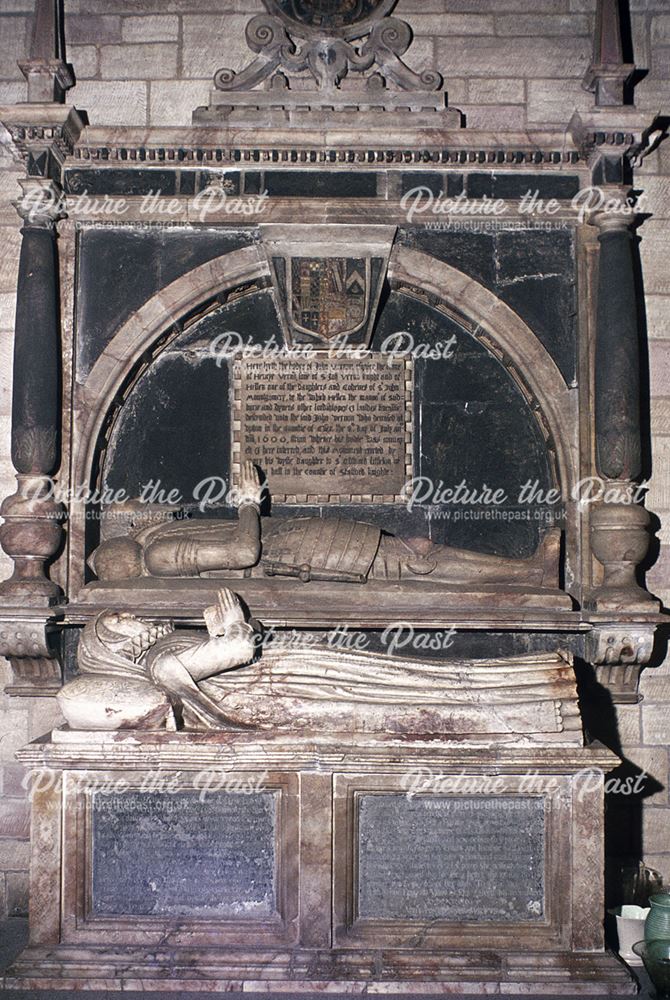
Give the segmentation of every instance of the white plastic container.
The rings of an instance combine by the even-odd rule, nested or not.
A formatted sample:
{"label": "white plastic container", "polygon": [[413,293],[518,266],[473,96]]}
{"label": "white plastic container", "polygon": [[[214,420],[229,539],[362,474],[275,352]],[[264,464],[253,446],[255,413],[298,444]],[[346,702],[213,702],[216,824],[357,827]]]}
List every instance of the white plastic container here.
{"label": "white plastic container", "polygon": [[615,910],[619,947],[619,955],[628,965],[639,967],[643,964],[641,959],[633,952],[632,947],[635,943],[644,940],[644,929],[646,918],[651,909],[634,905],[625,905]]}

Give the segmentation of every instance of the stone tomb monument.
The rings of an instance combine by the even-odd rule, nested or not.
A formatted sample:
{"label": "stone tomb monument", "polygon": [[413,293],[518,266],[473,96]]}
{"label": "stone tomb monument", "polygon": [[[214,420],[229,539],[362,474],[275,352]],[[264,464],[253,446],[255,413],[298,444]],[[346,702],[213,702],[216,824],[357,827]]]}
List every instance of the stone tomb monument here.
{"label": "stone tomb monument", "polygon": [[[601,2],[587,87],[596,94],[593,111],[548,131],[470,130],[448,102],[440,74],[412,70],[411,32],[390,1],[269,0],[247,26],[248,67],[216,72],[210,103],[177,129],[99,128],[59,102],[71,81],[61,51],[52,52],[57,5],[40,0],[33,50],[24,64],[31,101],[0,112],[26,167],[14,362],[12,448],[18,490],[3,502],[0,540],[16,569],[2,587],[0,650],[13,666],[9,694],[57,697],[67,724],[18,752],[32,773],[31,940],[3,981],[12,988],[442,995],[449,992],[620,996],[635,989],[626,970],[603,946],[604,778],[618,758],[584,737],[574,667],[592,680],[579,696],[632,702],[662,616],[637,576],[649,548],[648,512],[634,499],[641,463],[639,344],[630,217],[625,208],[632,163],[653,125],[623,103],[624,65],[615,5]],[[125,197],[126,215],[103,228],[77,195]],[[559,205],[548,230],[520,210],[529,189]],[[581,213],[574,198],[600,184],[618,211]],[[157,205],[144,197],[159,190],[180,209],[166,231]],[[478,205],[495,198],[504,205],[494,227],[482,227]],[[457,220],[431,210],[459,196],[467,203]],[[603,488],[586,500],[579,489],[586,480]]]}
{"label": "stone tomb monument", "polygon": [[298,994],[335,983],[345,991],[445,992],[466,981],[484,991],[499,980],[512,992],[551,983],[551,990],[627,992],[628,979],[602,951],[601,902],[602,885],[603,775],[617,759],[604,748],[584,748],[571,655],[561,652],[487,660],[415,660],[371,652],[351,653],[322,642],[293,648],[262,640],[234,593],[224,588],[204,615],[207,631],[161,628],[127,613],[102,612],[85,627],[79,645],[79,674],[57,695],[69,727],[20,752],[21,759],[34,768],[32,900],[39,917],[30,947],[16,963],[11,982],[60,983],[71,988],[197,988],[261,992],[281,985]]}

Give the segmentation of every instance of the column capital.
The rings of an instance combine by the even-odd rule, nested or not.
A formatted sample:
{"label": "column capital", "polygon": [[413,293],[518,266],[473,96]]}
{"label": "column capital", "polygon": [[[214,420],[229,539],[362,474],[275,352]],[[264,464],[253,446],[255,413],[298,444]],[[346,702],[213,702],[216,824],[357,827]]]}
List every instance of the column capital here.
{"label": "column capital", "polygon": [[603,189],[603,204],[593,209],[588,221],[599,229],[599,237],[612,232],[629,232],[636,217],[636,213],[631,201],[631,193],[629,187],[616,187]]}
{"label": "column capital", "polygon": [[24,224],[24,228],[53,228],[58,220],[65,216],[63,192],[53,181],[35,177],[36,178],[19,178],[18,182],[22,190],[22,197],[13,204]]}
{"label": "column capital", "polygon": [[599,229],[599,238],[610,233],[616,232],[630,234],[632,231],[632,220],[630,215],[624,216],[617,214],[599,213],[592,219],[592,223]]}

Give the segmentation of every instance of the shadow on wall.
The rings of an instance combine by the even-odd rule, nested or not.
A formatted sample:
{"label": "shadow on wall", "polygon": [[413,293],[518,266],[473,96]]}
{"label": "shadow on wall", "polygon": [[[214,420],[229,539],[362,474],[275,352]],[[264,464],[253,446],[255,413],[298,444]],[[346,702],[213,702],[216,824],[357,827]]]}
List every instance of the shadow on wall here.
{"label": "shadow on wall", "polygon": [[[576,659],[575,664],[583,720],[587,740],[603,743],[621,758],[621,765],[606,776],[605,845],[606,865],[606,906],[608,910],[626,904],[648,905],[648,896],[659,888],[661,878],[644,867],[643,812],[645,802],[665,789],[662,782],[627,758],[622,743],[617,705],[613,702],[611,692],[596,681],[593,666]],[[667,650],[667,634],[657,638],[650,666],[657,666],[664,661]]]}

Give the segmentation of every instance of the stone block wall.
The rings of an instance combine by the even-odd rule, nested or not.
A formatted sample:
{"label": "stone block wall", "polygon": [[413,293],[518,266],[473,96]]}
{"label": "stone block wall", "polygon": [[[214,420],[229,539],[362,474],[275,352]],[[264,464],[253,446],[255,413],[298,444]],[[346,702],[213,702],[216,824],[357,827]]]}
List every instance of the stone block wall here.
{"label": "stone block wall", "polygon": [[[574,110],[588,110],[593,98],[581,89],[581,78],[589,60],[595,0],[462,0],[399,0],[397,14],[410,22],[416,38],[407,60],[416,69],[435,67],[446,76],[451,104],[463,109],[471,127],[566,126]],[[222,65],[238,70],[249,60],[243,30],[250,15],[263,10],[260,0],[65,0],[68,59],[74,64],[78,84],[67,100],[87,112],[92,124],[181,125],[189,123],[193,108],[206,103],[212,75]],[[648,323],[654,466],[648,505],[660,518],[660,555],[648,577],[650,588],[670,603],[670,140],[646,159],[637,177],[647,193],[650,218],[640,229]],[[670,880],[670,802],[668,798],[668,744],[670,740],[670,663],[642,677],[643,703],[618,709],[618,733],[626,758],[650,774],[657,790],[645,799],[640,833],[645,860]],[[51,729],[59,716],[51,699],[10,699],[0,694],[0,916],[25,910],[28,851],[27,807],[18,766],[13,761],[13,749]],[[14,492],[9,457],[12,333],[19,248],[19,224],[10,202],[19,194],[15,178],[21,173],[5,137],[0,148],[0,495]],[[648,72],[635,91],[637,106],[651,114],[670,110],[670,12],[667,0],[630,0],[635,62]],[[26,54],[33,0],[0,0],[0,104],[25,100],[26,87],[15,61]],[[9,573],[9,561],[0,559],[0,575]],[[0,690],[9,677],[0,664]]]}

